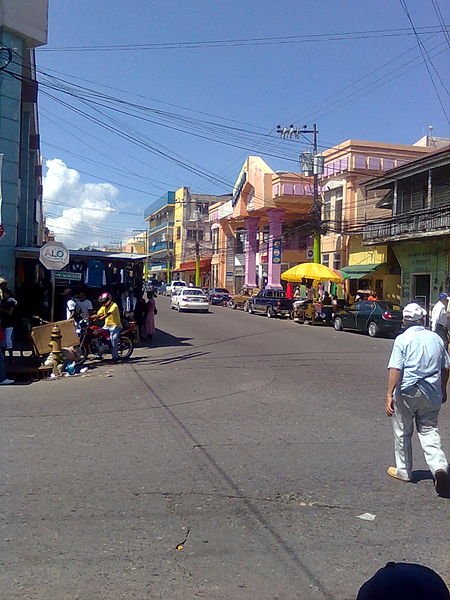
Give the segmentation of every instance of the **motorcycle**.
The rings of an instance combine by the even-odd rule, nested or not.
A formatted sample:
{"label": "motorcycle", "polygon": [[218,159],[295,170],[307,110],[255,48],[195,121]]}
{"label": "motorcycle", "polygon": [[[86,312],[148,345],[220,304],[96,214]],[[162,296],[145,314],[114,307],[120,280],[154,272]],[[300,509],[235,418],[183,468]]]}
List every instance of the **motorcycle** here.
{"label": "motorcycle", "polygon": [[[90,323],[86,320],[82,320],[78,323],[77,332],[80,338],[79,351],[80,357],[76,364],[83,364],[90,354],[103,358],[104,354],[111,354],[112,349],[109,330]],[[129,358],[132,354],[134,349],[134,344],[132,338],[135,336],[136,326],[135,322],[129,322],[126,327],[121,330],[119,338],[119,344],[118,351],[120,359],[124,360]]]}

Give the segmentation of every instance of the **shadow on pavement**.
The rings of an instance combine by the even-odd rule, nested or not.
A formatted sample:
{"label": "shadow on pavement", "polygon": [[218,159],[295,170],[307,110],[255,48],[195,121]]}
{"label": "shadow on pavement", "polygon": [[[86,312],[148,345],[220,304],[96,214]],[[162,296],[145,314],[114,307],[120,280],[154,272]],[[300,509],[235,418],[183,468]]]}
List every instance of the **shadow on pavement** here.
{"label": "shadow on pavement", "polygon": [[164,357],[154,358],[150,356],[142,357],[134,357],[131,358],[126,361],[133,364],[142,363],[162,365],[166,365],[183,361],[195,358],[206,356],[210,353],[207,352],[190,352],[190,353],[177,356],[168,357]]}
{"label": "shadow on pavement", "polygon": [[[148,346],[149,348],[170,347],[189,347],[193,344],[187,342],[193,338],[186,337],[186,338],[174,336],[160,329],[156,329],[153,338],[152,342]],[[145,348],[145,343],[141,346]]]}
{"label": "shadow on pavement", "polygon": [[415,484],[416,484],[424,480],[433,480],[433,476],[429,470],[416,470],[412,472],[411,482]]}

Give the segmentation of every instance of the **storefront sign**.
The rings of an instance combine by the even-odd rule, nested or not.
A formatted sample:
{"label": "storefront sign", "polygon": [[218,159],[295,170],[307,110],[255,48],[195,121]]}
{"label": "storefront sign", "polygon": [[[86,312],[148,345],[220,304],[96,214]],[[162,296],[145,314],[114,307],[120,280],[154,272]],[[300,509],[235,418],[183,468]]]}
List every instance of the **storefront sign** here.
{"label": "storefront sign", "polygon": [[281,239],[274,239],[272,245],[272,264],[281,264]]}
{"label": "storefront sign", "polygon": [[243,172],[241,176],[233,188],[232,203],[233,208],[234,208],[237,202],[242,191],[244,185],[247,179],[247,173]]}
{"label": "storefront sign", "polygon": [[62,243],[54,241],[46,243],[40,250],[39,259],[46,269],[58,271],[64,268],[69,263],[70,257],[69,251]]}
{"label": "storefront sign", "polygon": [[56,271],[55,276],[56,280],[66,280],[77,281],[81,281],[82,277],[82,273],[75,273],[64,271]]}

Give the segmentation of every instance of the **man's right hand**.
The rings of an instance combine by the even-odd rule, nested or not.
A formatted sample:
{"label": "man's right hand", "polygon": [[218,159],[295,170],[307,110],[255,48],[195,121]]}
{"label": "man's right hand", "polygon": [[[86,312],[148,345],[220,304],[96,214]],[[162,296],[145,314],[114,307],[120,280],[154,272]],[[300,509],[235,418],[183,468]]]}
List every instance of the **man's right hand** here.
{"label": "man's right hand", "polygon": [[395,412],[394,405],[394,399],[392,394],[387,394],[386,398],[385,407],[385,411],[388,417],[392,417],[393,416]]}

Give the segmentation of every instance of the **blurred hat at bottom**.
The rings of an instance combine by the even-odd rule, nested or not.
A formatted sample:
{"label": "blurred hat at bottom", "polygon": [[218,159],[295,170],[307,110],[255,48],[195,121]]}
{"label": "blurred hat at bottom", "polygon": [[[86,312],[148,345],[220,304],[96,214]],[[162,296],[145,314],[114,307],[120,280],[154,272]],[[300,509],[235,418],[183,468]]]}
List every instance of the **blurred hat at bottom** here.
{"label": "blurred hat at bottom", "polygon": [[437,573],[428,567],[418,564],[389,562],[362,586],[356,600],[450,600],[450,593],[445,583]]}

